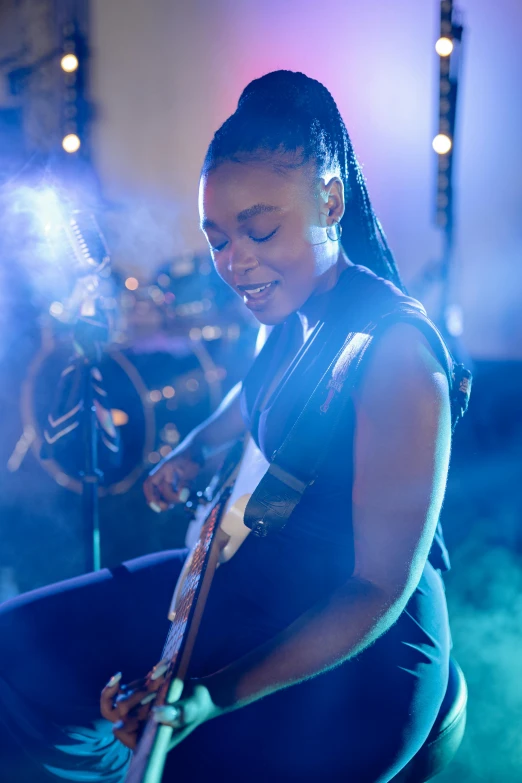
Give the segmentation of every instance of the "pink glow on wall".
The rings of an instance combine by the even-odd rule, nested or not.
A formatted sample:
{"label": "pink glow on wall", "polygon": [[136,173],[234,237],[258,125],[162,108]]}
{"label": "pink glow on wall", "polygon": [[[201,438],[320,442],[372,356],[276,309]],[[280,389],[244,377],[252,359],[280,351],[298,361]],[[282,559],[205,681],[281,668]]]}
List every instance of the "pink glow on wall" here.
{"label": "pink glow on wall", "polygon": [[[174,4],[165,0],[93,0],[96,35],[94,64],[96,93],[101,112],[97,130],[97,154],[101,176],[110,195],[130,194],[162,204],[157,213],[164,240],[146,260],[153,266],[158,254],[203,246],[197,226],[197,180],[202,157],[214,130],[234,109],[240,93],[249,80],[277,68],[299,69],[323,82],[335,97],[365,169],[372,198],[407,281],[439,253],[439,233],[433,228],[434,154],[431,149],[437,100],[437,56],[434,51],[439,3],[408,0],[333,0],[325,6],[311,0],[195,0]],[[522,105],[520,89],[522,82],[522,4],[517,0],[500,0],[493,6],[486,0],[461,0],[467,33],[457,137],[458,293],[465,310],[465,343],[475,356],[522,356],[522,224],[519,217],[522,211]]]}

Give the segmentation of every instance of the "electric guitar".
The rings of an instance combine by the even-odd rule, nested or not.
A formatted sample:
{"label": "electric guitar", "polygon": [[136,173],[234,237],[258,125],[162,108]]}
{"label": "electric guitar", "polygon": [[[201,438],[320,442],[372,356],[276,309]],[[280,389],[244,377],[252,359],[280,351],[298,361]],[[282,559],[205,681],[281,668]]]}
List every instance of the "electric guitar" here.
{"label": "electric guitar", "polygon": [[[200,506],[197,515],[202,522],[199,535],[186,560],[175,589],[169,613],[171,624],[161,659],[171,662],[163,683],[154,702],[155,706],[172,703],[180,699],[183,681],[186,675],[200,622],[216,568],[225,563],[233,556],[251,531],[243,522],[244,511],[253,492],[270,465],[248,435],[240,460],[225,469],[213,498],[206,506]],[[173,729],[169,726],[159,724],[149,717],[134,753],[124,783],[160,783]]]}

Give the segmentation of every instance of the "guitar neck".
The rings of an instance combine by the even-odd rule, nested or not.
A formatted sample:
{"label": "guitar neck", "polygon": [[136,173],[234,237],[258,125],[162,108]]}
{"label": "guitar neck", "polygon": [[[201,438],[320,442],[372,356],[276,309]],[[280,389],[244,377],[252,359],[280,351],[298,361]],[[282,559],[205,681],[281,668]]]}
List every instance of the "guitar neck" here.
{"label": "guitar neck", "polygon": [[[201,530],[198,542],[193,552],[189,569],[184,580],[175,613],[163,652],[162,660],[170,660],[171,665],[166,681],[158,693],[155,706],[173,702],[180,698],[181,692],[179,681],[185,678],[204,608],[218,561],[220,551],[230,538],[220,530],[219,524],[230,494],[230,488],[223,491],[213,506]],[[153,719],[149,718],[134,754],[124,783],[160,783],[166,756],[173,731],[171,727],[157,724]]]}

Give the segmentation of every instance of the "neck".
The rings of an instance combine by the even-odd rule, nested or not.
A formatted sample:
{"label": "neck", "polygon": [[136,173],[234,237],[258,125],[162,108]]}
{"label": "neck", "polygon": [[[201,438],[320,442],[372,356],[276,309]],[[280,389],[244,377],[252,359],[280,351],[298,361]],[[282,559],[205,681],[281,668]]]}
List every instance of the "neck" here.
{"label": "neck", "polygon": [[325,295],[336,286],[340,276],[345,269],[353,264],[348,258],[341,247],[336,262],[322,275],[314,292],[299,310],[298,315],[303,326],[305,341],[312,330],[323,316],[328,303],[328,299]]}

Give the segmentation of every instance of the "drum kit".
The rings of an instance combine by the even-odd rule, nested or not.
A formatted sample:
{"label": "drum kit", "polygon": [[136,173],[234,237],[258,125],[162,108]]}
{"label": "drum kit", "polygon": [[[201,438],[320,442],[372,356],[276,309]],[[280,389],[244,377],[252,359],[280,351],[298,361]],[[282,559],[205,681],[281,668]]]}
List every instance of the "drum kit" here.
{"label": "drum kit", "polygon": [[17,447],[20,455],[30,447],[41,465],[61,486],[78,493],[82,492],[83,457],[81,450],[41,451],[59,380],[75,346],[74,324],[79,307],[78,278],[89,288],[95,280],[93,297],[108,324],[108,335],[99,363],[113,424],[119,434],[119,460],[104,461],[100,456],[99,496],[123,494],[128,491],[139,478],[162,459],[192,429],[215,409],[228,389],[241,378],[253,354],[256,332],[255,323],[238,299],[219,278],[207,253],[183,255],[163,264],[144,279],[122,276],[105,264],[76,279],[74,291],[66,302],[49,302],[48,312],[41,316],[41,344],[28,368],[21,395],[23,434]]}

